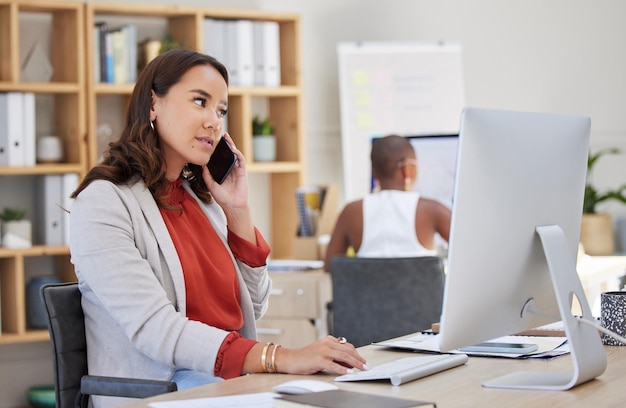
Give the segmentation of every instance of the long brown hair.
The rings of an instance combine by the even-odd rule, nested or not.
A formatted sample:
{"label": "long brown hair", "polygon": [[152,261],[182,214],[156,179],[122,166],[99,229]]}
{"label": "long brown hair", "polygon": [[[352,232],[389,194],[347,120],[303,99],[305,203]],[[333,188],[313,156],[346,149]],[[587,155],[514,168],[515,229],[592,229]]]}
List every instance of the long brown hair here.
{"label": "long brown hair", "polygon": [[[215,68],[228,84],[228,73],[226,67],[213,57],[190,50],[180,49],[173,49],[156,57],[142,70],[134,87],[127,113],[126,123],[119,139],[110,143],[102,162],[91,169],[70,197],[74,198],[94,180],[106,180],[118,185],[141,178],[152,194],[159,206],[168,207],[163,200],[163,196],[169,183],[166,178],[165,160],[158,134],[150,125],[150,112],[152,100],[151,91],[160,97],[165,96],[171,87],[180,81],[181,77],[191,68],[198,65],[209,65]],[[211,202],[211,196],[201,176],[202,166],[188,164],[195,177],[189,178],[191,188],[202,201]]]}

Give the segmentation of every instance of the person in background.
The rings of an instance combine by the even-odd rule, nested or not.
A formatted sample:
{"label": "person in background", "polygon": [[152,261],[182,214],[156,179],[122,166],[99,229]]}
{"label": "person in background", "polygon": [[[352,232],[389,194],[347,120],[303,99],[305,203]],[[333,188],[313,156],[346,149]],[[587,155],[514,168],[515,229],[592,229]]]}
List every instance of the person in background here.
{"label": "person in background", "polygon": [[[173,380],[182,389],[240,376],[247,373],[274,372],[305,374],[320,372],[344,374],[354,369],[368,369],[365,361],[345,339],[329,336],[296,350],[257,341],[255,323],[267,310],[271,284],[265,263],[271,249],[253,224],[249,204],[246,160],[222,127],[228,108],[228,75],[225,66],[212,57],[189,50],[177,49],[160,54],[142,70],[132,94],[125,124],[120,139],[110,144],[102,162],[91,169],[73,194],[74,200],[70,213],[71,236],[70,251],[82,296],[86,330],[89,374],[106,376]],[[238,160],[233,170],[221,185],[214,180],[206,166],[221,136],[226,138]],[[124,402],[110,397],[92,397],[94,406],[101,407]]]}
{"label": "person in background", "polygon": [[371,161],[373,174],[379,185],[379,191],[347,204],[339,215],[326,250],[325,267],[327,271],[332,257],[346,254],[351,247],[357,257],[412,257],[437,255],[436,234],[439,234],[447,243],[449,236],[451,213],[449,208],[437,201],[421,197],[418,192],[412,190],[418,176],[416,154],[409,140],[396,134],[373,140],[371,154]]}

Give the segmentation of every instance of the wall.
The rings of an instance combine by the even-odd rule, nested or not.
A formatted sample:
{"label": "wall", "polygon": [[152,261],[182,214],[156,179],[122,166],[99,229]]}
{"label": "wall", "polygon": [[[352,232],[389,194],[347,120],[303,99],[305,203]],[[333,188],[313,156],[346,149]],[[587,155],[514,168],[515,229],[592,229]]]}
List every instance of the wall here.
{"label": "wall", "polygon": [[[247,8],[300,13],[302,17],[302,53],[305,99],[305,130],[307,139],[308,179],[310,183],[342,183],[341,151],[336,44],[341,41],[371,40],[424,41],[442,40],[459,41],[463,44],[467,106],[472,106],[586,115],[592,118],[591,149],[614,145],[626,150],[626,48],[623,43],[626,33],[623,17],[626,13],[626,3],[621,0],[471,0],[388,0],[383,3],[372,0],[327,0],[305,1],[281,0],[232,0],[226,3],[212,0],[178,0],[176,4],[205,7]],[[48,345],[0,346],[0,377],[12,380],[0,388],[0,408],[25,404],[22,395],[28,384],[52,380]],[[626,162],[623,157],[606,157],[597,167],[593,180],[601,189],[625,184]],[[626,205],[612,204],[605,206],[617,217],[626,218]],[[171,0],[132,0],[132,3],[171,4]]]}

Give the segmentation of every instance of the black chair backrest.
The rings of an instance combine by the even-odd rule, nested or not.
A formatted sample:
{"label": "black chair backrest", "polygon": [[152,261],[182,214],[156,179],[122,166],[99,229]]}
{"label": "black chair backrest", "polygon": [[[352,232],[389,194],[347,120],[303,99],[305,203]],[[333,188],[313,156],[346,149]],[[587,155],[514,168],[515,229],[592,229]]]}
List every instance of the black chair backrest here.
{"label": "black chair backrest", "polygon": [[55,380],[55,390],[57,407],[75,407],[76,396],[80,391],[82,376],[87,374],[87,356],[84,317],[81,302],[81,294],[77,283],[45,284],[41,289],[41,293],[48,318],[50,339],[52,343]]}
{"label": "black chair backrest", "polygon": [[345,337],[357,347],[430,328],[431,324],[439,321],[442,308],[445,276],[442,260],[434,256],[407,258],[353,258],[340,256],[332,258],[329,265],[332,281],[333,298],[332,305],[332,334]]}

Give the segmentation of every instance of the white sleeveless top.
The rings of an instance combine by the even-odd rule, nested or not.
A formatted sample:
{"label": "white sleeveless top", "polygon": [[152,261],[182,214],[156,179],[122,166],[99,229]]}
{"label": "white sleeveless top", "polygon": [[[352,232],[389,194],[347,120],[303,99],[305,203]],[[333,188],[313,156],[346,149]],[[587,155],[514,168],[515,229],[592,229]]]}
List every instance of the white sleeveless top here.
{"label": "white sleeveless top", "polygon": [[411,257],[437,255],[436,249],[426,249],[418,241],[415,230],[415,222],[416,208],[420,197],[418,192],[411,191],[407,192],[396,190],[383,190],[377,193],[365,196],[363,200],[363,233],[362,240],[359,250],[356,254],[357,257],[372,257],[384,258]]}

